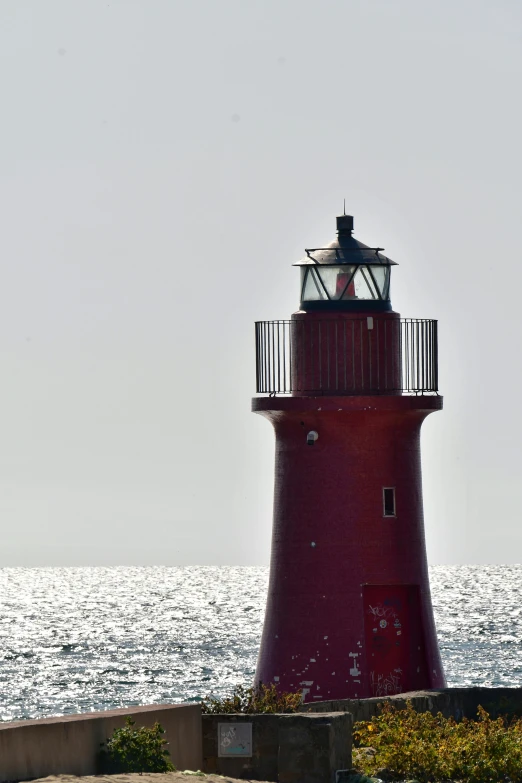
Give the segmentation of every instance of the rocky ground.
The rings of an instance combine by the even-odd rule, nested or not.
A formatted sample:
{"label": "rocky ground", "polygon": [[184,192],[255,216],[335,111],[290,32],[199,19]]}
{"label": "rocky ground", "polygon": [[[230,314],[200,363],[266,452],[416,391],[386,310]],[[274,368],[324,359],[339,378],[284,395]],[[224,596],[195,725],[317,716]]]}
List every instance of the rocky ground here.
{"label": "rocky ground", "polygon": [[[182,772],[158,773],[133,773],[114,775],[104,775],[79,777],[71,775],[59,775],[33,780],[30,783],[104,783],[160,783],[195,783],[200,780],[204,783],[268,783],[261,781],[239,780],[225,776],[188,771]],[[383,779],[375,778],[369,778],[352,770],[352,774],[343,779],[352,783],[383,783]],[[416,781],[396,781],[396,783],[419,783]],[[446,783],[453,783],[451,780]]]}
{"label": "rocky ground", "polygon": [[[204,783],[255,783],[244,778],[240,781],[231,777],[199,772],[184,771],[186,772],[154,773],[133,773],[113,775],[104,775],[79,777],[71,775],[62,775],[50,776],[31,781],[31,783],[104,783],[160,783],[195,783],[200,780]],[[345,779],[353,783],[384,783],[379,778],[368,778],[353,771],[355,774]],[[408,781],[405,783],[417,783],[417,781]],[[258,783],[267,783],[262,781],[254,781]]]}
{"label": "rocky ground", "polygon": [[[79,777],[71,775],[62,775],[50,776],[32,781],[31,783],[102,783],[106,780],[106,783],[196,783],[199,779],[205,783],[240,783],[236,779],[211,774],[207,775],[200,772],[188,772],[152,773],[145,773],[141,774],[135,773],[112,775],[104,775]],[[241,783],[250,783],[243,780]]]}

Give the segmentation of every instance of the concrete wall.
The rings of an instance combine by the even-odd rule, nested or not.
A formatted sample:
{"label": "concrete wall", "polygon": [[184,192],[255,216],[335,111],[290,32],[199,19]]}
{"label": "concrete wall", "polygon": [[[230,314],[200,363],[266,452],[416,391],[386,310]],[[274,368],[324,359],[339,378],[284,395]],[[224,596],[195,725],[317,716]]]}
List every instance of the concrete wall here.
{"label": "concrete wall", "polygon": [[[313,712],[336,712],[346,710],[353,715],[354,721],[369,720],[379,712],[379,705],[389,701],[400,709],[405,707],[407,701],[411,701],[413,708],[420,712],[428,711],[434,714],[440,712],[446,717],[454,716],[458,721],[464,717],[475,719],[479,705],[488,711],[491,716],[522,714],[522,688],[451,688],[435,690],[417,691],[390,696],[356,700],[352,699],[335,700],[313,703]],[[311,707],[305,704],[300,707],[300,712],[305,712]]]}
{"label": "concrete wall", "polygon": [[[351,768],[352,717],[348,712],[334,713],[281,715],[277,714],[233,715],[203,715],[203,771],[231,777],[286,783],[335,783],[337,770]],[[252,756],[240,758],[219,758],[218,753],[218,723],[252,723]]]}
{"label": "concrete wall", "polygon": [[[172,760],[178,769],[198,769],[235,777],[289,783],[326,783],[335,780],[335,770],[351,768],[351,739],[352,721],[367,720],[377,714],[380,704],[387,700],[400,708],[409,700],[418,711],[440,712],[446,716],[475,718],[479,704],[492,715],[522,715],[522,688],[452,688],[398,694],[393,696],[357,700],[349,699],[302,705],[300,715],[201,715],[199,705],[155,705],[13,723],[0,723],[0,781],[24,780],[58,774],[89,775],[97,773],[97,757],[101,743],[111,736],[114,729],[123,725],[126,715],[132,716],[138,726],[151,726],[157,721],[165,728]],[[217,748],[217,725],[226,721],[253,723],[253,750],[251,758],[219,758]]]}
{"label": "concrete wall", "polygon": [[202,765],[201,738],[201,711],[199,705],[153,705],[141,707],[132,707],[110,711],[0,724],[0,781],[13,780],[24,780],[58,774],[91,775],[97,773],[97,757],[101,743],[111,736],[114,729],[124,725],[125,717],[129,715],[135,720],[137,726],[152,726],[157,720],[165,730],[172,762],[179,769],[200,769]]}

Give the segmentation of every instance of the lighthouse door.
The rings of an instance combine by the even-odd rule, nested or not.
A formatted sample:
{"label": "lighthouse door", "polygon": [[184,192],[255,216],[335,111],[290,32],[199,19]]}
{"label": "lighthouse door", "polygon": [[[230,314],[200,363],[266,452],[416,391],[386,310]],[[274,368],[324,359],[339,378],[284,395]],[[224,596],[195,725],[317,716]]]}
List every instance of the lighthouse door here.
{"label": "lighthouse door", "polygon": [[368,665],[370,693],[374,696],[383,696],[417,689],[426,683],[427,672],[424,639],[420,611],[419,588],[415,585],[363,585],[363,594],[365,625],[366,656]]}

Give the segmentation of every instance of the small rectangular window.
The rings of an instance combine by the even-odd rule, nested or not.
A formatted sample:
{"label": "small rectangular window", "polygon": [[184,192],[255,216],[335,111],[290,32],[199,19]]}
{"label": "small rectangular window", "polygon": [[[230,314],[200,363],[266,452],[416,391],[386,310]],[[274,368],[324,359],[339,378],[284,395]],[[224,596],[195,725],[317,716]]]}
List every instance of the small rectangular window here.
{"label": "small rectangular window", "polygon": [[395,492],[395,488],[383,488],[383,517],[395,517],[396,515]]}

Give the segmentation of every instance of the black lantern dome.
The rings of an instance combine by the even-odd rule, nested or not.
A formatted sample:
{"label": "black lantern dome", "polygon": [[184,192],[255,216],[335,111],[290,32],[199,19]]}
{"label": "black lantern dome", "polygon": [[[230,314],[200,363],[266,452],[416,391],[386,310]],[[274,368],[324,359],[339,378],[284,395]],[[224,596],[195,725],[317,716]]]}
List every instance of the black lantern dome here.
{"label": "black lantern dome", "polygon": [[396,263],[382,254],[383,248],[371,248],[352,237],[353,225],[353,217],[349,215],[337,216],[337,229],[338,237],[326,247],[305,250],[306,256],[294,265],[301,267],[301,310],[391,311],[390,292],[390,268]]}

